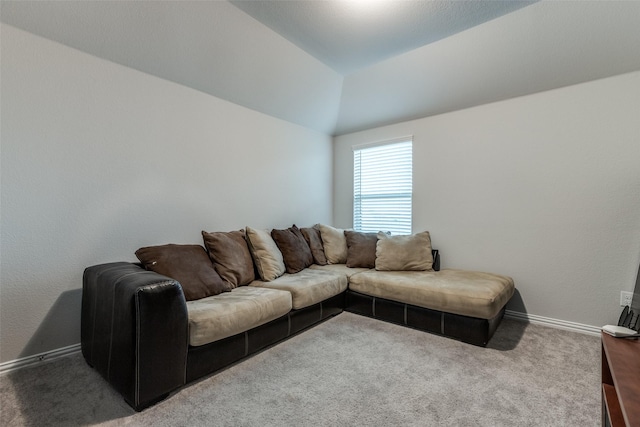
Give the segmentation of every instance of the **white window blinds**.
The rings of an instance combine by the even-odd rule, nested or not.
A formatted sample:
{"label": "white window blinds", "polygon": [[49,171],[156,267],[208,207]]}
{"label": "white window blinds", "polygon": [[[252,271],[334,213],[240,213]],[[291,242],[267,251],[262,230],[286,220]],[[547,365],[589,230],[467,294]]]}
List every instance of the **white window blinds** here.
{"label": "white window blinds", "polygon": [[370,146],[354,147],[354,230],[366,232],[389,231],[393,234],[411,234],[412,227],[412,138],[408,137],[401,140]]}

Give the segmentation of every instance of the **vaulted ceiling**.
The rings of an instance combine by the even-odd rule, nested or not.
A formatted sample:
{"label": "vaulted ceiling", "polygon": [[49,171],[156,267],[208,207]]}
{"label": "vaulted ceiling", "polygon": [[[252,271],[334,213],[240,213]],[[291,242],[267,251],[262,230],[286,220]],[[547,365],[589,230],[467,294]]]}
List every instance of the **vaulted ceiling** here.
{"label": "vaulted ceiling", "polygon": [[454,1],[448,0],[409,1],[371,0],[279,1],[260,1],[230,0],[234,5],[286,38],[342,75],[347,75],[392,57],[447,37],[531,4],[537,0]]}
{"label": "vaulted ceiling", "polygon": [[640,2],[464,1],[339,0],[323,1],[171,1],[167,2],[111,1],[63,1],[47,2],[2,0],[0,17],[3,22],[82,51],[324,133],[336,135],[493,102],[619,74],[640,70]]}

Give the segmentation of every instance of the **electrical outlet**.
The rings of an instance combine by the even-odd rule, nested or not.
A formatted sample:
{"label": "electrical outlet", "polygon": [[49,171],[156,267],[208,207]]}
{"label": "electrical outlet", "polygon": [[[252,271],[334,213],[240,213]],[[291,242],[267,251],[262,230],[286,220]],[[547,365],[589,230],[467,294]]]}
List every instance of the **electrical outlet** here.
{"label": "electrical outlet", "polygon": [[630,292],[621,291],[620,294],[620,306],[631,306],[633,294],[634,293]]}

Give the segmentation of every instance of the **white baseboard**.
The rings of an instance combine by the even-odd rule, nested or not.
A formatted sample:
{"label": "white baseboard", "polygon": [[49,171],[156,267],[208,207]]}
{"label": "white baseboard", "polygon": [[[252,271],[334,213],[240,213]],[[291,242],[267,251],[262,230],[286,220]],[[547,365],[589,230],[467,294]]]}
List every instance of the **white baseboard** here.
{"label": "white baseboard", "polygon": [[505,310],[505,318],[510,318],[516,320],[525,321],[534,324],[538,324],[550,327],[591,335],[595,335],[599,336],[602,328],[589,325],[572,322],[551,318],[519,312],[509,310]]}
{"label": "white baseboard", "polygon": [[17,359],[1,363],[0,364],[0,375],[22,368],[30,366],[34,366],[48,361],[62,357],[79,352],[81,349],[80,343],[42,353]]}

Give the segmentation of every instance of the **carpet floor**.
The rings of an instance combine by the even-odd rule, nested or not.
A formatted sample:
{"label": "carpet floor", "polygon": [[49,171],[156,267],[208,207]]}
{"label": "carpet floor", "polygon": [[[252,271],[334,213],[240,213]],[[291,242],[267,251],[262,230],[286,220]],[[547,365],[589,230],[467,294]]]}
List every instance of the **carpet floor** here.
{"label": "carpet floor", "polygon": [[140,413],[135,413],[77,353],[29,368],[25,368],[0,376],[0,426],[63,426],[86,425],[114,426],[385,426],[597,426],[601,423],[600,393],[600,341],[597,337],[505,319],[486,349],[449,339],[349,313],[342,314],[233,366],[181,389],[162,402]]}

